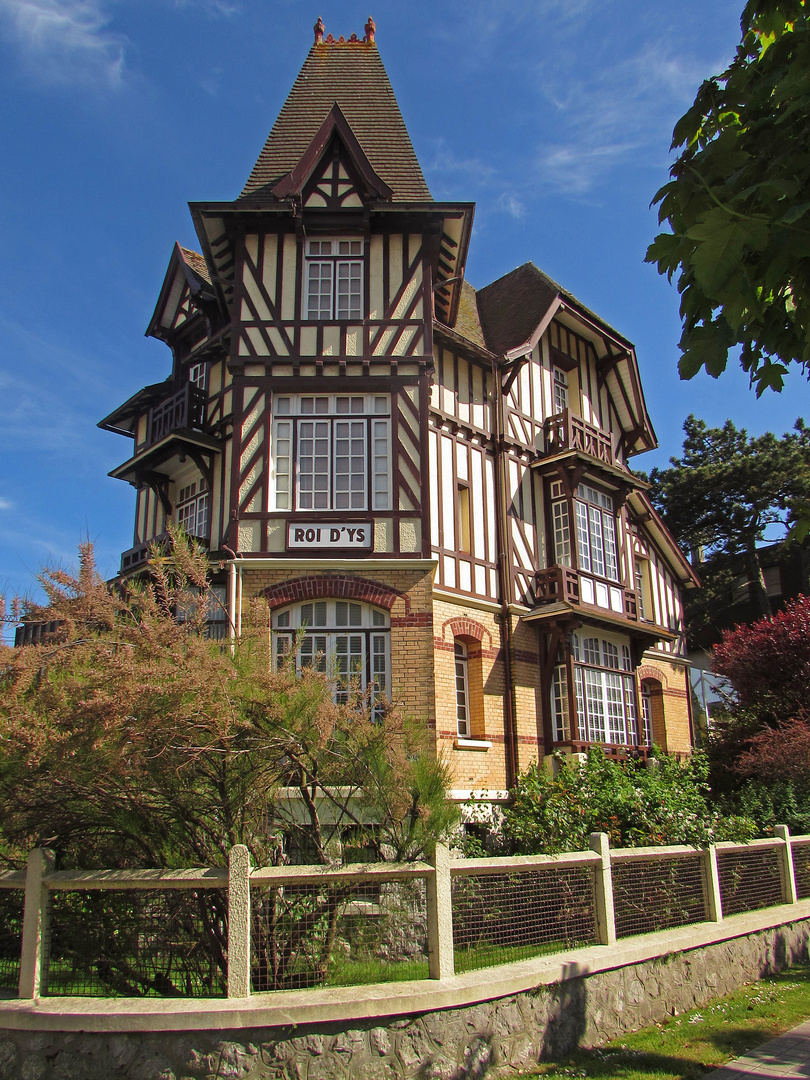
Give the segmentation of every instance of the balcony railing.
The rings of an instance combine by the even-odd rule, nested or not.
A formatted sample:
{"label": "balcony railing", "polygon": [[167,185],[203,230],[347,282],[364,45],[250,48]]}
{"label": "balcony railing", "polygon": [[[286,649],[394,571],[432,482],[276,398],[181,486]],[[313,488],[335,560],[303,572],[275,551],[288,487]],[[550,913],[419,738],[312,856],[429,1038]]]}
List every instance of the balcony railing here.
{"label": "balcony railing", "polygon": [[[594,604],[583,598],[579,572],[569,567],[555,565],[536,572],[535,577],[535,597],[538,605],[563,601],[576,605],[586,604],[590,607],[606,607],[600,603]],[[620,606],[624,609],[619,613],[611,600],[611,610],[634,622],[639,620],[638,601],[635,591],[613,584],[605,586],[607,592],[614,592],[621,593],[621,602],[616,602],[616,607]],[[593,579],[588,577],[585,583],[593,592]]]}
{"label": "balcony railing", "polygon": [[544,424],[545,454],[553,455],[572,450],[581,452],[609,465],[614,465],[612,446],[610,436],[593,425],[587,423],[567,409],[561,413],[547,418]]}
{"label": "balcony railing", "polygon": [[[150,547],[154,545],[170,545],[170,536],[169,532],[164,532],[122,553],[120,571],[123,574],[141,567],[147,562]],[[193,539],[206,548],[209,547],[209,537],[194,537]]]}
{"label": "balcony railing", "polygon": [[177,393],[152,408],[148,413],[147,434],[143,449],[147,449],[170,434],[185,430],[204,430],[206,397],[205,391],[195,385],[189,383]]}

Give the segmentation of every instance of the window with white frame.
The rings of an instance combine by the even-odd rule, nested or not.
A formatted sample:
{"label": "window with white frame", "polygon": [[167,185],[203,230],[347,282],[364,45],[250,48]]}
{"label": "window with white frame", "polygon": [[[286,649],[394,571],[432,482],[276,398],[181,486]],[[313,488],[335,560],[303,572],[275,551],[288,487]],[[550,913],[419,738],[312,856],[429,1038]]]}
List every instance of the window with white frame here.
{"label": "window with white frame", "polygon": [[[625,745],[638,745],[636,693],[629,645],[600,637],[580,637],[573,633],[571,643],[575,697],[580,741]],[[568,674],[565,663],[556,664],[552,680],[551,695],[552,727],[556,741],[565,741],[571,737],[568,702]]]}
{"label": "window with white frame", "polygon": [[645,746],[653,746],[653,722],[652,689],[650,682],[645,680],[642,684],[641,691],[641,724],[642,744]]}
{"label": "window with white frame", "polygon": [[611,497],[589,485],[578,484],[575,501],[577,547],[580,570],[613,581],[619,581],[614,505]]}
{"label": "window with white frame", "polygon": [[570,567],[572,563],[570,530],[568,504],[563,495],[562,483],[554,480],[551,485],[553,532],[554,542],[554,560],[556,565]]}
{"label": "window with white frame", "polygon": [[559,742],[567,741],[570,737],[569,711],[568,700],[568,679],[567,670],[561,653],[553,673],[551,691],[552,726],[554,741]]}
{"label": "window with white frame", "polygon": [[176,521],[186,532],[190,536],[205,540],[209,540],[209,493],[206,489],[204,480],[190,482],[179,489],[176,510]]}
{"label": "window with white frame", "polygon": [[305,257],[304,318],[318,321],[363,319],[363,239],[307,239]]}
{"label": "window with white frame", "polygon": [[189,383],[203,390],[206,390],[207,380],[208,364],[204,362],[194,364],[189,367],[188,378]]}
{"label": "window with white frame", "polygon": [[312,667],[325,674],[331,683],[336,704],[367,701],[374,717],[381,717],[390,692],[390,620],[387,612],[369,605],[346,600],[324,599],[294,605],[274,613],[272,618],[274,663],[277,668],[289,657],[293,657],[296,668]]}
{"label": "window with white frame", "polygon": [[467,646],[461,641],[455,638],[454,645],[455,682],[456,697],[457,731],[458,736],[465,738],[470,738],[469,677]]}
{"label": "window with white frame", "polygon": [[[620,581],[613,499],[609,496],[587,484],[578,484],[574,503],[578,565],[579,570],[613,581]],[[571,531],[568,500],[563,497],[562,485],[558,480],[551,484],[551,503],[555,562],[559,566],[572,566]]]}
{"label": "window with white frame", "polygon": [[390,456],[390,397],[383,395],[331,395],[274,397],[272,443],[274,510],[365,511],[390,509],[391,493]]}
{"label": "window with white frame", "polygon": [[563,370],[555,366],[553,372],[554,414],[560,414],[568,408],[568,382],[567,373]]}

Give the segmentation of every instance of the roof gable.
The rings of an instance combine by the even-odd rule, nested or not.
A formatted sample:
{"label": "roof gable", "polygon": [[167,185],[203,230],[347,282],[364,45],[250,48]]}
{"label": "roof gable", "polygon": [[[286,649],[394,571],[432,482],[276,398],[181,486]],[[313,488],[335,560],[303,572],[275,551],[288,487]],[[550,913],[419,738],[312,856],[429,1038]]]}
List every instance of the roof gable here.
{"label": "roof gable", "polygon": [[165,340],[196,315],[200,305],[215,298],[208,269],[202,254],[175,244],[155,310],[146,331],[146,336],[154,336]]}
{"label": "roof gable", "polygon": [[336,101],[311,143],[294,169],[273,186],[271,193],[279,199],[301,194],[307,182],[311,180],[309,200],[320,198],[314,205],[344,204],[360,191],[368,197],[390,200],[393,192],[375,173]]}
{"label": "roof gable", "polygon": [[[321,43],[313,45],[261,152],[239,199],[275,199],[289,197],[274,190],[295,170],[317,142],[336,107],[372,175],[388,189],[393,202],[425,201],[431,198],[386,72],[373,40]],[[341,128],[336,114],[332,126]]]}
{"label": "roof gable", "polygon": [[545,320],[562,291],[559,286],[529,261],[477,292],[478,309],[487,345],[492,351],[503,354],[531,340],[537,329]]}

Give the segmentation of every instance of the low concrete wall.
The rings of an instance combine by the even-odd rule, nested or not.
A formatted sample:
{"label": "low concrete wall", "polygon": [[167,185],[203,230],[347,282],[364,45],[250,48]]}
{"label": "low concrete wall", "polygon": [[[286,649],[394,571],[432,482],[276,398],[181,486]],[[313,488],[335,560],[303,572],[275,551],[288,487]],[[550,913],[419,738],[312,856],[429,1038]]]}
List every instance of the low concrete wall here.
{"label": "low concrete wall", "polygon": [[240,1002],[101,1001],[53,998],[0,1002],[0,1080],[397,1080],[458,1080],[482,1077],[490,1068],[507,1075],[528,1067],[539,1058],[564,1054],[577,1045],[596,1045],[807,959],[810,942],[810,904],[803,903],[737,916],[724,921],[621,941],[616,946],[591,948],[460,976],[432,984],[418,983],[251,997]]}

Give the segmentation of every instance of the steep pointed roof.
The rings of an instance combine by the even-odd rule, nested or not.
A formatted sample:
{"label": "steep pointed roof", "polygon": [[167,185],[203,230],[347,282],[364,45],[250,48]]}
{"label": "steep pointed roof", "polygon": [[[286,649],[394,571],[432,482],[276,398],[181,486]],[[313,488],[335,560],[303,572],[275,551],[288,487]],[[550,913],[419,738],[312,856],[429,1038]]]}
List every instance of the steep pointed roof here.
{"label": "steep pointed roof", "polygon": [[327,40],[313,45],[262,150],[239,199],[274,198],[271,189],[297,167],[336,103],[339,107],[374,172],[391,189],[393,202],[428,201],[431,197],[386,72],[373,40]]}

